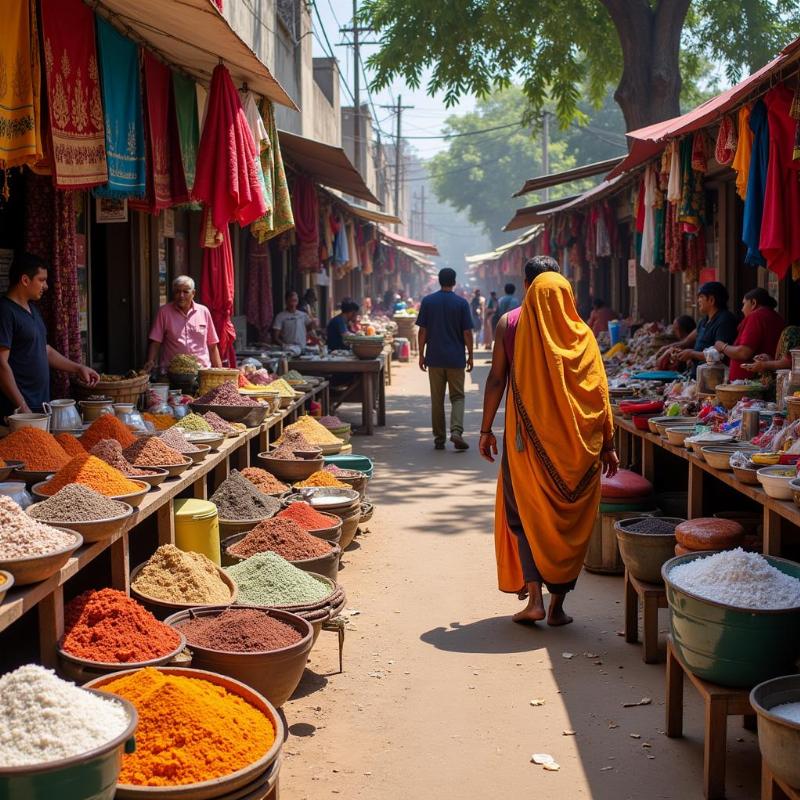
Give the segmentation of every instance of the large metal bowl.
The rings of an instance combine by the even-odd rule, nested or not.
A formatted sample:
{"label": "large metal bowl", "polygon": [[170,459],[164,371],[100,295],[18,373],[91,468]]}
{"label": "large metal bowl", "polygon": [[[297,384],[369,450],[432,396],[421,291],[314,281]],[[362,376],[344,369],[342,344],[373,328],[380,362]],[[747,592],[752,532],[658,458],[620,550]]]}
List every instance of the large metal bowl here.
{"label": "large metal bowl", "polygon": [[800,789],[800,725],[774,713],[773,709],[778,705],[800,702],[800,675],[788,675],[766,681],[753,688],[750,695],[750,702],[757,715],[759,747],[764,760],[774,775],[792,787]]}

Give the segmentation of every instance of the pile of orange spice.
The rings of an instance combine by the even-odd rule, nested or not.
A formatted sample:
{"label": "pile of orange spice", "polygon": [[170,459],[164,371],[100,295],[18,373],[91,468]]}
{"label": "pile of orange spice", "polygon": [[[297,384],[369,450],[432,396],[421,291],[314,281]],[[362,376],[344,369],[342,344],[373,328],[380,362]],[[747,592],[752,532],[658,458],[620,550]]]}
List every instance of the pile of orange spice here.
{"label": "pile of orange spice", "polygon": [[70,457],[84,453],[85,451],[83,447],[77,438],[71,434],[65,433],[55,434],[55,438],[62,448]]}
{"label": "pile of orange spice", "polygon": [[140,490],[140,486],[127,478],[118,470],[110,466],[97,457],[85,453],[74,457],[49,480],[37,490],[43,495],[51,496],[68,484],[79,483],[89,487],[106,496],[117,496],[134,493]]}
{"label": "pile of orange spice", "polygon": [[293,484],[297,487],[321,487],[352,488],[349,484],[343,482],[337,479],[333,473],[323,470],[319,470],[311,475],[306,480]]}
{"label": "pile of orange spice", "polygon": [[55,472],[68,463],[69,457],[52,434],[40,429],[31,427],[24,427],[12,433],[0,441],[0,457],[9,460],[17,460],[23,462],[25,469],[31,471]]}
{"label": "pile of orange spice", "polygon": [[192,784],[227,776],[253,763],[266,754],[275,741],[275,732],[272,722],[258,709],[239,696],[210,681],[162,672],[155,668],[148,667],[108,682],[99,688],[129,700],[138,710],[135,752],[123,755],[119,783],[140,786],[174,786]]}
{"label": "pile of orange spice", "polygon": [[103,414],[94,421],[81,437],[80,442],[84,449],[88,452],[102,439],[115,439],[120,442],[123,448],[127,447],[137,440],[125,424],[112,414]]}
{"label": "pile of orange spice", "polygon": [[172,414],[156,414],[145,412],[141,415],[145,421],[151,423],[157,431],[162,431],[174,426],[177,420]]}

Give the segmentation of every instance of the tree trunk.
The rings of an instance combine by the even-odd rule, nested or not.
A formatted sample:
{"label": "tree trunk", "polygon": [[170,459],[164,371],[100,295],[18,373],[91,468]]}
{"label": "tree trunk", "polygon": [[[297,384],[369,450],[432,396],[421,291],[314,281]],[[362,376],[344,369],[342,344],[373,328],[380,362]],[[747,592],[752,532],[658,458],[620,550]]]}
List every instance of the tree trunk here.
{"label": "tree trunk", "polygon": [[601,0],[617,29],[623,56],[623,74],[614,96],[623,113],[628,132],[680,115],[681,80],[679,59],[681,34],[691,0],[660,0],[654,9],[647,0]]}

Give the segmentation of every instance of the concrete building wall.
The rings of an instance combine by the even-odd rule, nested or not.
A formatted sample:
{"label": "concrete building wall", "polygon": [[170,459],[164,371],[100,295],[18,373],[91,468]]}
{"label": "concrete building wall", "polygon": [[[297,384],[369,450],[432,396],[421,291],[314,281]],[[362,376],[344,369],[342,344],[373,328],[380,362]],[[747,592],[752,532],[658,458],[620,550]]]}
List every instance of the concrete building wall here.
{"label": "concrete building wall", "polygon": [[334,146],[341,146],[342,136],[340,109],[340,75],[337,61],[331,57],[313,59],[313,127],[312,138]]}
{"label": "concrete building wall", "polygon": [[251,48],[263,63],[273,72],[275,63],[274,44],[276,13],[275,0],[230,0],[223,4],[223,14],[231,26],[236,32]]}

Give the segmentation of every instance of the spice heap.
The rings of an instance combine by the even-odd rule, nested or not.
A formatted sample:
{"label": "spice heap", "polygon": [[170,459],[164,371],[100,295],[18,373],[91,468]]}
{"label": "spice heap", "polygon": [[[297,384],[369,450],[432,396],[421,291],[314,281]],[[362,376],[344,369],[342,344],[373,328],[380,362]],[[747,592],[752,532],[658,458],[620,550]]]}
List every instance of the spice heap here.
{"label": "spice heap", "polygon": [[167,445],[158,436],[145,436],[138,439],[123,451],[124,456],[135,466],[177,466],[185,463],[186,459],[183,455]]}
{"label": "spice heap", "polygon": [[242,698],[209,681],[161,672],[155,668],[149,667],[104,684],[102,689],[127,699],[136,707],[139,719],[136,735],[136,751],[123,756],[119,783],[143,786],[170,786],[194,784],[226,776],[246,767],[261,758],[271,747],[275,739],[275,730],[270,720],[260,711]]}
{"label": "spice heap", "polygon": [[[341,445],[342,440],[338,438],[311,416],[306,415],[299,418],[298,421],[288,426],[285,430],[284,437],[288,431],[298,431],[302,433],[305,438],[309,443],[318,445],[335,444]],[[279,443],[283,441],[283,437],[280,438]]]}
{"label": "spice heap", "polygon": [[225,568],[225,572],[237,583],[239,590],[237,602],[243,605],[248,604],[263,606],[302,605],[318,601],[328,596],[332,589],[328,585],[296,567],[274,552],[265,552],[256,554],[237,564]]}
{"label": "spice heap", "polygon": [[269,612],[250,608],[230,608],[217,615],[200,616],[178,624],[177,628],[186,637],[188,645],[207,649],[230,652],[265,652],[285,648],[297,643],[303,638],[302,634],[293,627],[270,616]]}
{"label": "spice heap", "polygon": [[215,387],[195,401],[198,405],[239,406],[260,406],[260,403],[253,399],[240,394],[236,385],[231,382],[227,381]]}
{"label": "spice heap", "polygon": [[281,494],[287,491],[289,487],[267,471],[256,467],[248,467],[240,471],[241,475],[253,484],[261,493],[273,495]]}
{"label": "spice heap", "polygon": [[66,485],[51,497],[30,507],[27,512],[31,517],[54,523],[80,522],[101,520],[118,517],[128,510],[125,504],[109,498],[84,485],[75,483]]}
{"label": "spice heap", "polygon": [[303,375],[299,371],[295,370],[289,370],[281,377],[288,382],[292,381],[303,382],[305,379]]}
{"label": "spice heap", "polygon": [[184,374],[187,375],[197,373],[199,369],[199,361],[195,356],[186,354],[178,354],[171,359],[168,365],[168,372],[178,375]]}
{"label": "spice heap", "polygon": [[48,763],[83,754],[100,747],[123,733],[129,724],[128,714],[122,705],[110,698],[101,697],[58,678],[54,672],[30,663],[0,677],[0,717],[3,721],[0,731],[0,768],[5,768]]}
{"label": "spice heap", "polygon": [[73,483],[83,484],[107,496],[117,496],[129,494],[140,491],[141,487],[127,478],[118,470],[110,466],[95,456],[87,453],[74,457],[48,481],[37,490],[45,496],[51,496],[68,484]]}
{"label": "spice heap", "polygon": [[343,469],[334,464],[329,464],[324,467],[324,471],[328,472],[338,477],[343,478],[341,477],[354,478],[365,477],[365,473],[358,470]]}
{"label": "spice heap", "polygon": [[82,454],[85,450],[77,438],[71,434],[65,433],[58,433],[54,437],[64,451],[71,457],[75,455]]}
{"label": "spice heap", "polygon": [[91,454],[99,458],[106,463],[118,470],[124,475],[128,477],[133,477],[156,474],[154,470],[140,469],[131,464],[125,457],[123,453],[121,444],[116,439],[103,439],[92,448]]}
{"label": "spice heap", "polygon": [[65,608],[65,632],[60,643],[61,648],[67,653],[80,658],[103,663],[137,663],[162,657],[174,651],[180,643],[180,637],[173,628],[159,621],[145,608],[122,592],[107,588],[97,591],[89,590],[74,598]]}
{"label": "spice heap", "polygon": [[307,452],[319,449],[316,446],[311,444],[300,431],[289,431],[287,430],[280,439],[280,443],[276,449],[269,453],[269,457],[281,460],[298,460],[294,452]]}
{"label": "spice heap", "polygon": [[338,521],[329,516],[315,510],[308,502],[300,501],[291,503],[291,504],[277,515],[278,518],[283,518],[292,520],[298,523],[304,530],[309,531],[327,529],[334,527]]}
{"label": "spice heap", "polygon": [[64,549],[76,543],[74,535],[56,529],[35,520],[29,516],[9,497],[0,495],[0,559],[6,560],[42,556]]}
{"label": "spice heap", "polygon": [[158,437],[161,441],[180,454],[193,453],[198,452],[198,448],[187,440],[186,436],[183,430],[178,428],[173,427]]}
{"label": "spice heap", "polygon": [[311,535],[297,523],[289,519],[274,518],[263,521],[239,541],[228,547],[228,552],[241,557],[247,558],[258,553],[273,551],[289,561],[299,561],[328,555],[332,549],[331,543]]}
{"label": "spice heap", "polygon": [[187,431],[202,432],[211,432],[212,429],[208,422],[200,415],[192,412],[188,414],[176,423],[176,427],[180,428]]}
{"label": "spice heap", "polygon": [[262,519],[274,516],[281,507],[280,501],[275,498],[262,493],[246,478],[241,475],[237,470],[233,470],[228,477],[217,489],[209,499],[217,506],[219,518],[223,520],[247,520]]}
{"label": "spice heap", "polygon": [[81,437],[80,443],[88,453],[101,439],[116,439],[124,448],[134,443],[136,438],[124,423],[112,414],[103,414],[94,421]]}
{"label": "spice heap", "polygon": [[294,397],[295,393],[295,389],[282,378],[278,378],[272,381],[271,381],[268,387],[269,391],[278,393],[282,397]]}
{"label": "spice heap", "polygon": [[624,531],[629,532],[648,534],[674,534],[677,523],[665,520],[655,517],[647,517],[629,525],[624,525]]}
{"label": "spice heap", "polygon": [[215,432],[227,435],[237,432],[237,428],[233,425],[225,420],[213,411],[209,411],[202,415],[202,418],[209,427],[209,428]]}
{"label": "spice heap", "polygon": [[351,488],[348,484],[337,479],[334,475],[325,470],[321,470],[314,473],[305,480],[294,485],[297,487],[322,487]]}
{"label": "spice heap", "polygon": [[157,431],[163,431],[175,425],[176,421],[175,417],[171,414],[156,414],[145,412],[141,415],[146,422],[150,422]]}
{"label": "spice heap", "polygon": [[170,544],[166,544],[159,547],[138,573],[131,587],[144,596],[172,603],[194,603],[200,605],[217,605],[230,603],[231,598],[230,589],[220,577],[217,567],[204,555],[194,552],[185,552]]}
{"label": "spice heap", "polygon": [[324,416],[319,419],[319,423],[325,427],[331,429],[335,429],[344,427],[349,425],[336,416]]}
{"label": "spice heap", "polygon": [[739,547],[710,556],[695,559],[671,568],[669,578],[676,586],[700,597],[734,607],[763,610],[800,608],[800,580],[778,570],[759,554],[746,552]]}
{"label": "spice heap", "polygon": [[0,441],[0,457],[9,460],[17,460],[23,462],[25,469],[31,471],[55,472],[65,465],[69,460],[69,456],[54,437],[49,433],[40,429],[31,427],[24,427],[12,433]]}

